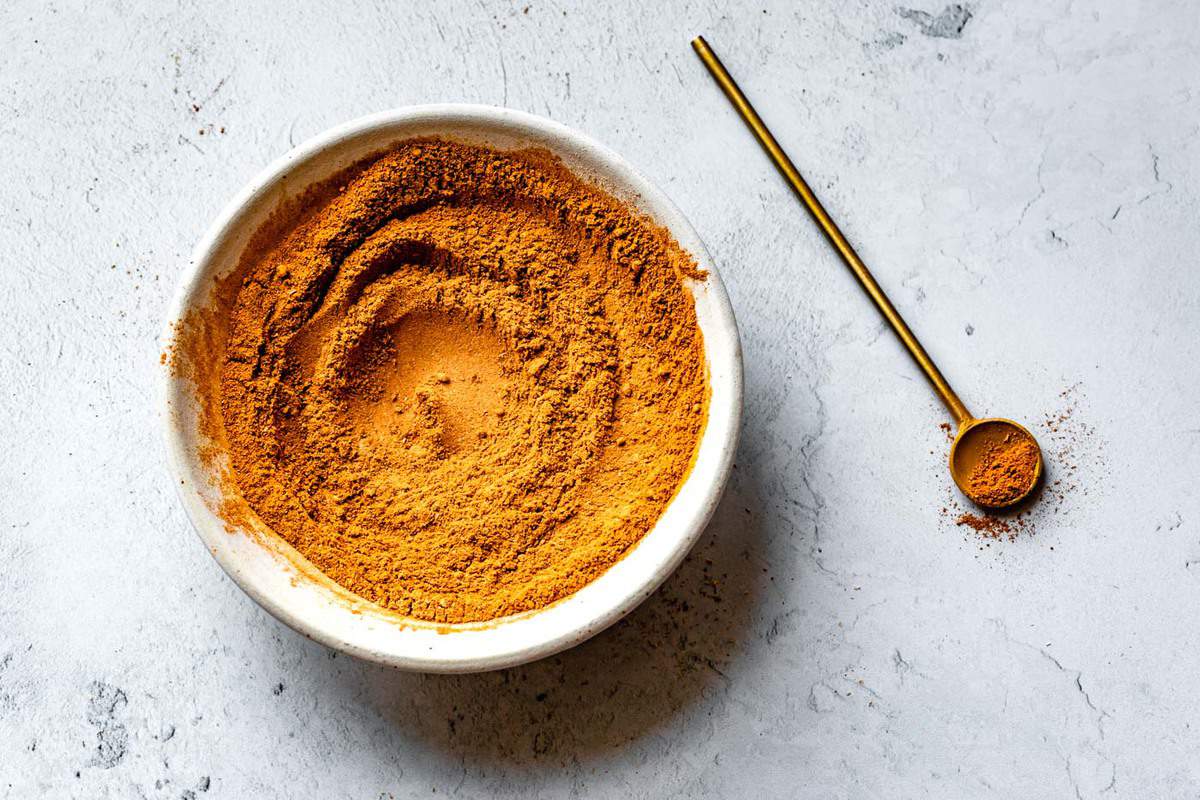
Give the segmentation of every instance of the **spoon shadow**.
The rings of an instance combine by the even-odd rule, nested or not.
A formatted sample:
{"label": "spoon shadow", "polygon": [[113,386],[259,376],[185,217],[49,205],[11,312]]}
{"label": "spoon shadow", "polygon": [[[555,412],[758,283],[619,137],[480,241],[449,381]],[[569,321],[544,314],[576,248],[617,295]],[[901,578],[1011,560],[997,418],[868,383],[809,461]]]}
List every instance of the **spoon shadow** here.
{"label": "spoon shadow", "polygon": [[488,673],[465,675],[426,675],[401,672],[373,665],[337,674],[338,691],[374,707],[400,739],[414,739],[468,762],[530,767],[538,765],[556,766],[602,756],[663,728],[680,715],[698,711],[727,691],[748,638],[754,636],[754,620],[769,578],[765,568],[765,536],[751,504],[758,495],[749,472],[735,467],[729,486],[707,530],[686,560],[659,590],[623,620],[580,646],[531,664]]}

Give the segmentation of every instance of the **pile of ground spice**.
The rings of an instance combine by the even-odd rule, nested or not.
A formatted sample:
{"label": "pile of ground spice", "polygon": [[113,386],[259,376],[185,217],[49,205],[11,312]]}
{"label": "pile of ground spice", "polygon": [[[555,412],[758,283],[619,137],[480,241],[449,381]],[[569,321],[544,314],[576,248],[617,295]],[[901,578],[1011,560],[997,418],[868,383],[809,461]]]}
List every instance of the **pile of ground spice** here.
{"label": "pile of ground spice", "polygon": [[360,596],[404,615],[436,622],[481,621],[545,606],[581,588],[615,563],[653,527],[690,468],[703,429],[707,394],[702,341],[687,280],[703,280],[692,259],[667,233],[624,203],[572,174],[546,151],[505,151],[435,139],[409,140],[360,163],[310,195],[308,205],[290,219],[274,221],[245,254],[220,377],[220,407],[234,479],[243,498],[262,520],[330,578]]}
{"label": "pile of ground spice", "polygon": [[962,512],[955,519],[956,525],[969,527],[977,533],[987,538],[996,539],[1007,535],[1011,540],[1021,531],[1025,529],[1027,522],[1023,515],[1019,513],[1006,518],[992,514],[980,514],[968,512]]}
{"label": "pile of ground spice", "polygon": [[1003,507],[1026,495],[1037,480],[1040,454],[1036,441],[1023,431],[1013,429],[997,441],[989,441],[985,449],[965,477],[967,494],[983,505],[990,507]]}

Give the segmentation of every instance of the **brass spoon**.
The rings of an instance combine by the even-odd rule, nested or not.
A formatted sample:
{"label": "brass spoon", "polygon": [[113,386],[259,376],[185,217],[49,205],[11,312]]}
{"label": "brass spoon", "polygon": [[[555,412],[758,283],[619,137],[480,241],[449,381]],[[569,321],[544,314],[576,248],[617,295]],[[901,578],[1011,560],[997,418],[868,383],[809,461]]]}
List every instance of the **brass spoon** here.
{"label": "brass spoon", "polygon": [[975,503],[986,508],[1006,508],[1021,502],[1033,491],[1041,477],[1043,466],[1041,451],[1037,449],[1036,465],[1026,487],[1018,494],[1009,495],[1000,502],[990,502],[972,491],[968,477],[990,450],[1000,443],[1013,437],[1026,437],[1037,447],[1036,441],[1026,428],[1011,420],[1000,418],[974,418],[946,380],[862,261],[703,37],[692,40],[693,48],[722,90],[845,263],[853,273],[925,375],[957,424],[958,430],[950,452],[949,464],[952,477],[961,491]]}

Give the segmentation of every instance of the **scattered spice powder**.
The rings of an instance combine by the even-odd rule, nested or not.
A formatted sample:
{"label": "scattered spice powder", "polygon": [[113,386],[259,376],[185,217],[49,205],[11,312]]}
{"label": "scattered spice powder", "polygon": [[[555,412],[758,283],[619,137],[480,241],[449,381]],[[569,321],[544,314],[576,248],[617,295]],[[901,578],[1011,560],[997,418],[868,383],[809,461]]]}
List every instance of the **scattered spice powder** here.
{"label": "scattered spice powder", "polygon": [[984,536],[995,539],[1005,535],[1012,537],[1026,526],[1025,520],[1019,514],[1008,519],[990,514],[982,515],[967,512],[961,514],[955,519],[955,523],[960,526],[965,526]]}
{"label": "scattered spice powder", "polygon": [[687,280],[703,280],[692,259],[662,227],[570,172],[545,150],[505,151],[436,139],[408,140],[357,165],[311,194],[306,208],[268,226],[244,256],[220,374],[220,413],[235,481],[242,497],[262,520],[330,578],[360,596],[406,616],[444,623],[481,621],[545,606],[581,588],[615,563],[652,528],[689,471],[704,425],[707,390],[702,341]]}

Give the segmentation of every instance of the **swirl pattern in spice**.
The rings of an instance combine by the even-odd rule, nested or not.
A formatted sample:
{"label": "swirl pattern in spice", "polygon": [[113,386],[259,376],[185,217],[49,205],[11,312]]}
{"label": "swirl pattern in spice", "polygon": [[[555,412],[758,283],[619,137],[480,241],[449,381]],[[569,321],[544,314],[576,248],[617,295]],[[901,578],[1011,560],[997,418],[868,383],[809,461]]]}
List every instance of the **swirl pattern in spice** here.
{"label": "swirl pattern in spice", "polygon": [[703,280],[693,261],[668,234],[625,204],[573,175],[543,151],[504,152],[462,143],[428,139],[407,141],[354,167],[311,196],[311,204],[246,253],[221,374],[221,411],[235,479],[243,498],[264,522],[333,580],[368,600],[413,618],[442,622],[483,621],[544,606],[576,591],[612,565],[653,526],[687,474],[703,429],[707,392],[702,341],[687,280]]}

